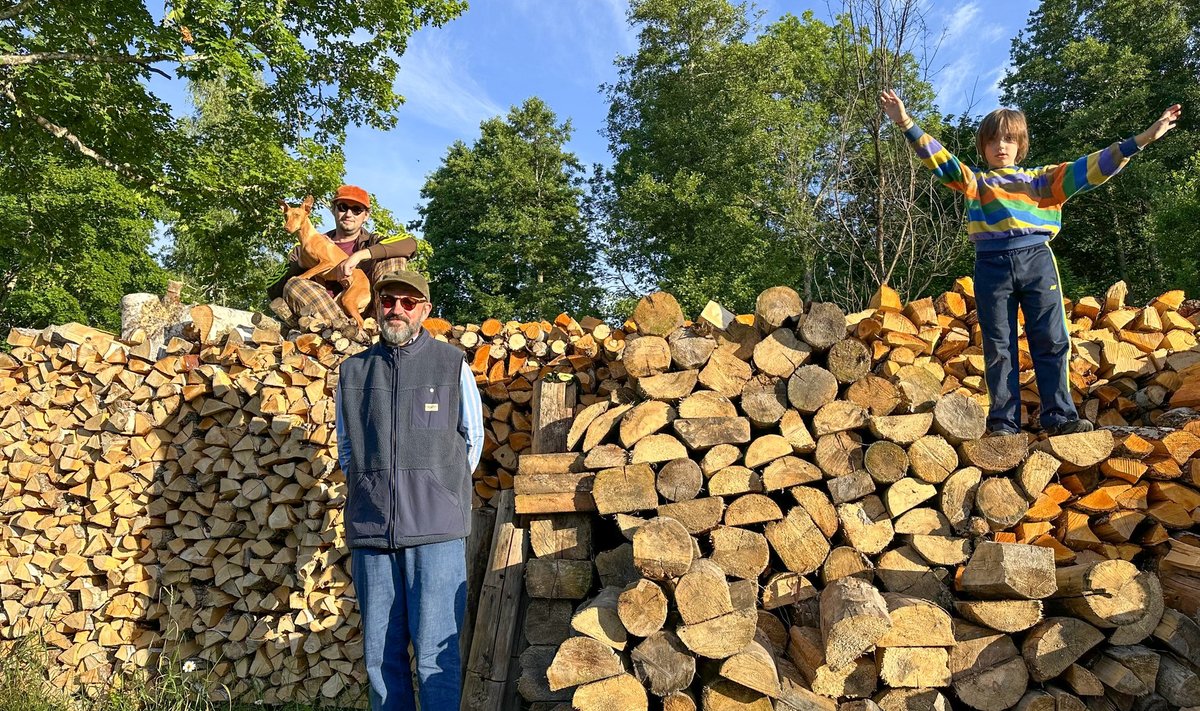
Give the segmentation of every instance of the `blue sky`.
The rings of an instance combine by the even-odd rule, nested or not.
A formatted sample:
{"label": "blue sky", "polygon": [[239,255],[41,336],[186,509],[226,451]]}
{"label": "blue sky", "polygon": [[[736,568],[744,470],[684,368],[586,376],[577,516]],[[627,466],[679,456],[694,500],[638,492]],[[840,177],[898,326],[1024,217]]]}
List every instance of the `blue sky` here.
{"label": "blue sky", "polygon": [[[421,185],[456,139],[470,143],[478,137],[480,123],[535,95],[546,101],[561,119],[570,119],[575,135],[568,146],[585,165],[609,162],[606,142],[600,134],[608,108],[599,86],[617,80],[613,58],[636,50],[636,34],[625,22],[628,0],[474,0],[468,12],[443,27],[423,30],[412,37],[395,84],[407,101],[398,112],[398,125],[389,132],[351,127],[346,143],[347,181],[364,187],[405,223],[416,218]],[[977,115],[992,109],[998,101],[996,84],[1006,70],[1011,42],[1038,4],[1037,0],[966,0],[923,0],[922,8],[937,51],[931,66],[938,72],[932,78],[943,112],[958,114],[972,104]],[[840,1],[799,2],[783,0],[758,1],[768,23],[788,12],[799,16],[808,9],[824,20],[840,7]],[[154,82],[168,100],[176,100],[180,87]]]}
{"label": "blue sky", "polygon": [[[569,118],[575,133],[568,147],[586,164],[609,162],[607,143],[600,134],[608,108],[599,86],[616,81],[614,57],[636,50],[636,34],[626,23],[627,0],[476,0],[462,16],[443,27],[417,32],[403,58],[395,86],[406,98],[397,127],[389,132],[353,128],[346,139],[347,180],[365,187],[402,220],[416,219],[421,185],[456,139],[471,143],[478,135],[479,123],[534,95],[540,97],[563,119]],[[960,113],[974,98],[975,114],[993,109],[998,101],[996,85],[1007,66],[1010,44],[1038,3],[1034,0],[948,2],[944,0],[926,0],[924,9],[931,34],[942,38],[932,66],[939,71],[933,80],[943,112]],[[808,10],[826,19],[841,3],[770,1],[758,3],[768,22],[789,12],[798,15]]]}

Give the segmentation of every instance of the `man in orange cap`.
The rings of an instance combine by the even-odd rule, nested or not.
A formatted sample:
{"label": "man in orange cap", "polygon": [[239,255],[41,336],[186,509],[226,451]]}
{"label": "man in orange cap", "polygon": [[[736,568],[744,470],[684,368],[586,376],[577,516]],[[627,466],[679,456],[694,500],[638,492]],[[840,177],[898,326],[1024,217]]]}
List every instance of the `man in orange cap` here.
{"label": "man in orange cap", "polygon": [[279,277],[268,289],[268,298],[274,299],[282,297],[293,315],[318,315],[331,325],[344,322],[345,315],[335,300],[354,267],[362,269],[373,285],[379,275],[405,269],[408,261],[416,251],[416,241],[408,236],[381,237],[363,227],[370,216],[370,196],[363,188],[352,185],[342,185],[335,193],[331,202],[335,228],[325,234],[332,242],[346,253],[347,259],[328,275],[326,284],[294,278],[306,270],[300,265],[298,245],[289,255]]}

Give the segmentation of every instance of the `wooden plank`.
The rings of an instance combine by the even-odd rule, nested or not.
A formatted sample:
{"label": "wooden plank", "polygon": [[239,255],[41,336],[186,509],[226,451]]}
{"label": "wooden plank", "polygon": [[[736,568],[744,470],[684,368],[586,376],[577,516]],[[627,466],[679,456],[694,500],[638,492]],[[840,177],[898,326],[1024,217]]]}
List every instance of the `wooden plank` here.
{"label": "wooden plank", "polygon": [[503,707],[514,644],[518,627],[524,583],[524,568],[528,545],[528,532],[514,524],[515,508],[514,495],[511,489],[499,492],[491,559],[481,587],[475,627],[463,687],[461,711],[498,711]]}

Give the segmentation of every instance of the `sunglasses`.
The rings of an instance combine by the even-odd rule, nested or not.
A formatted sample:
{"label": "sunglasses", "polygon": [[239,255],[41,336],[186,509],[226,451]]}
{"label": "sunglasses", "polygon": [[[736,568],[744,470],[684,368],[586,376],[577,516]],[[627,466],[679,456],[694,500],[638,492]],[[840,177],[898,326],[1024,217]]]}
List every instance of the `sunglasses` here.
{"label": "sunglasses", "polygon": [[340,213],[349,212],[356,216],[361,215],[369,209],[359,205],[354,205],[342,202],[334,204],[334,210]]}
{"label": "sunglasses", "polygon": [[428,302],[426,299],[409,296],[400,296],[389,294],[383,294],[378,297],[379,302],[382,307],[386,309],[391,309],[395,307],[397,303],[406,311],[410,311],[420,304]]}

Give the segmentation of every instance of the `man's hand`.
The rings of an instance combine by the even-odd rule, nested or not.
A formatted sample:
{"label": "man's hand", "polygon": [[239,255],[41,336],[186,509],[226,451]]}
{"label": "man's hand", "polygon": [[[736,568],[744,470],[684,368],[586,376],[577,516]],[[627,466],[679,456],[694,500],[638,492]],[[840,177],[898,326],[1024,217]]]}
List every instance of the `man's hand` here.
{"label": "man's hand", "polygon": [[903,126],[907,125],[910,121],[902,101],[894,90],[889,89],[880,94],[879,101],[885,113],[892,121],[898,125]]}
{"label": "man's hand", "polygon": [[1159,119],[1143,132],[1135,137],[1135,139],[1139,147],[1143,147],[1159,139],[1175,126],[1181,114],[1182,110],[1180,104],[1174,104],[1165,110]]}
{"label": "man's hand", "polygon": [[364,249],[353,253],[343,261],[329,273],[331,279],[344,284],[347,282],[351,273],[357,266],[357,265],[370,256],[369,250]]}

